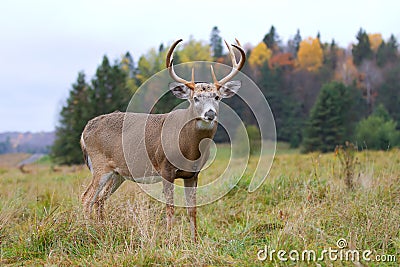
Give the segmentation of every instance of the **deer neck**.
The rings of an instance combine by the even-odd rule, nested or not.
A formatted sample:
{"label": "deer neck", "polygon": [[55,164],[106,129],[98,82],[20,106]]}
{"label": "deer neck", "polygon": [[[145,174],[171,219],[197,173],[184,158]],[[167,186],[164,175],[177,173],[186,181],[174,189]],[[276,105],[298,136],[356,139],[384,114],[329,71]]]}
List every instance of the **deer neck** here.
{"label": "deer neck", "polygon": [[[186,111],[186,117],[184,121],[189,121],[183,127],[180,133],[180,144],[181,150],[186,157],[193,160],[197,159],[201,155],[199,150],[208,149],[210,141],[214,136],[217,129],[217,122],[214,122],[213,127],[201,127],[201,121],[195,119],[194,112],[191,105]],[[200,143],[203,142],[200,148]]]}

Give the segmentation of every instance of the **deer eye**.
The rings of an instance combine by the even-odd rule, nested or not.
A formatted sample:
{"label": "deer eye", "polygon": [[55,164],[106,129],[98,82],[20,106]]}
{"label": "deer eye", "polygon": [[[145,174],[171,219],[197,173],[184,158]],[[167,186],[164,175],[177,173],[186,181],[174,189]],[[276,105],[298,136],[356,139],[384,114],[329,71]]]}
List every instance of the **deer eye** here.
{"label": "deer eye", "polygon": [[220,100],[220,98],[217,94],[217,96],[215,96],[215,100],[218,100],[216,101]]}
{"label": "deer eye", "polygon": [[196,103],[200,101],[199,100],[198,97],[193,97],[193,98]]}

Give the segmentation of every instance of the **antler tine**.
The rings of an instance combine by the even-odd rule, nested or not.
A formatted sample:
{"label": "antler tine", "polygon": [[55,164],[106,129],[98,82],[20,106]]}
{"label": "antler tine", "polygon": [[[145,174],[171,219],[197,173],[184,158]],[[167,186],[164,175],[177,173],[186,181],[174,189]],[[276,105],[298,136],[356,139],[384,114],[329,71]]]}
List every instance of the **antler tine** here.
{"label": "antler tine", "polygon": [[233,52],[231,47],[226,41],[225,39],[224,41],[228,49],[229,53],[232,63],[233,67],[235,67],[237,63],[236,60],[234,52]]}
{"label": "antler tine", "polygon": [[167,54],[166,59],[166,67],[169,68],[172,64],[171,57],[173,53],[174,50],[178,44],[182,41],[184,40],[182,39],[178,39],[180,40],[175,41],[171,46]]}
{"label": "antler tine", "polygon": [[194,75],[195,71],[194,73],[194,67],[192,67],[192,72],[191,79],[191,83],[194,84]]}
{"label": "antler tine", "polygon": [[211,72],[214,84],[216,84],[217,86],[218,82],[218,81],[214,72],[213,66],[211,65],[210,64]]}
{"label": "antler tine", "polygon": [[241,45],[238,39],[236,38],[235,38],[237,45],[241,47]]}
{"label": "antler tine", "polygon": [[188,81],[180,77],[175,73],[173,65],[173,59],[171,59],[172,54],[177,45],[183,40],[181,38],[173,43],[168,52],[166,58],[166,67],[168,68],[171,78],[180,83],[182,83],[184,84],[192,90],[194,90],[195,86],[194,79],[194,68],[192,68],[192,78],[191,82]]}
{"label": "antler tine", "polygon": [[[234,77],[241,69],[244,65],[246,59],[246,55],[244,51],[241,47],[240,43],[236,38],[237,46],[236,44],[232,44],[232,46],[239,50],[241,57],[238,63],[236,62],[236,58],[234,53],[230,45],[225,41],[225,43],[229,51],[230,56],[232,61],[232,69],[230,73],[222,79],[216,83],[215,80],[216,80],[215,78],[214,82],[218,88],[220,87]],[[212,69],[213,80],[215,76],[215,75]]]}

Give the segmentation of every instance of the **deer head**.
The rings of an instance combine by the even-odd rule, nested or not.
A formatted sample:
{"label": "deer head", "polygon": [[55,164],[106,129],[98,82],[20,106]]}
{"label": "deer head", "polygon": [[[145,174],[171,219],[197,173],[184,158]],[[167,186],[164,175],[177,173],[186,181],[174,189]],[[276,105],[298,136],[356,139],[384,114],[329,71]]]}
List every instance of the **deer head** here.
{"label": "deer head", "polygon": [[[175,42],[168,51],[166,59],[166,64],[170,75],[176,82],[170,83],[169,88],[175,96],[181,99],[186,99],[189,101],[190,105],[189,109],[194,113],[193,115],[197,122],[197,127],[203,129],[211,129],[214,127],[218,117],[220,99],[225,98],[230,98],[238,91],[241,86],[241,81],[230,81],[242,68],[246,59],[245,53],[241,47],[239,41],[236,39],[237,44],[233,44],[231,46],[225,41],[227,47],[232,61],[232,70],[227,76],[220,80],[217,79],[212,66],[210,66],[213,83],[196,83],[194,77],[194,68],[192,68],[192,74],[191,81],[188,81],[178,76],[174,71],[173,60],[171,57],[175,48],[183,39],[180,39]],[[241,57],[238,63],[237,62],[232,47],[233,46],[240,52]]]}

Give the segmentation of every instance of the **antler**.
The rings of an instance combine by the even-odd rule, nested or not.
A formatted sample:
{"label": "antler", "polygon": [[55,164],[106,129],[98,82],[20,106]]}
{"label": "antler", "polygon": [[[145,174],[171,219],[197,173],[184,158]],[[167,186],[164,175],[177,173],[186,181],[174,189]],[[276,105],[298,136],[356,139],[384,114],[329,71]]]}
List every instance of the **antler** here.
{"label": "antler", "polygon": [[213,80],[215,85],[219,88],[224,84],[234,77],[242,68],[244,65],[246,58],[245,52],[244,51],[241,47],[241,46],[240,42],[236,39],[235,39],[237,44],[238,45],[234,44],[231,45],[240,51],[241,56],[240,60],[237,64],[235,56],[231,46],[224,40],[229,52],[230,58],[231,56],[232,65],[232,69],[230,73],[222,79],[219,82],[216,77],[212,65],[211,68],[211,72]]}
{"label": "antler", "polygon": [[166,61],[166,67],[168,68],[170,76],[176,81],[184,84],[192,90],[194,90],[195,86],[194,77],[194,66],[192,69],[192,78],[190,82],[180,77],[175,73],[173,65],[173,59],[171,59],[173,52],[176,47],[182,40],[183,39],[178,39],[180,40],[175,41],[170,48],[167,54]]}

